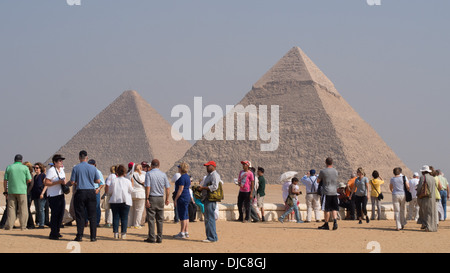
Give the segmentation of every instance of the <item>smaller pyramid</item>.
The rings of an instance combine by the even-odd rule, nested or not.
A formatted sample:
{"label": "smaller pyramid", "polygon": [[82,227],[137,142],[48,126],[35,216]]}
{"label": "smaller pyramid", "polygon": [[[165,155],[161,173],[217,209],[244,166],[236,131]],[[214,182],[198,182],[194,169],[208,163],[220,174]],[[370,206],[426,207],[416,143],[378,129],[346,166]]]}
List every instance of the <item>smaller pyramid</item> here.
{"label": "smaller pyramid", "polygon": [[[113,165],[134,162],[150,161],[155,158],[159,159],[161,164],[161,170],[166,171],[192,146],[185,140],[175,141],[171,134],[171,125],[134,90],[124,92],[114,101],[93,119],[62,147],[54,154],[62,154],[66,159],[64,163],[66,172],[70,172],[75,165],[79,163],[78,156],[79,151],[86,150],[89,158],[96,160],[97,166],[105,176],[109,173],[109,168]],[[51,158],[46,162],[51,162]]]}

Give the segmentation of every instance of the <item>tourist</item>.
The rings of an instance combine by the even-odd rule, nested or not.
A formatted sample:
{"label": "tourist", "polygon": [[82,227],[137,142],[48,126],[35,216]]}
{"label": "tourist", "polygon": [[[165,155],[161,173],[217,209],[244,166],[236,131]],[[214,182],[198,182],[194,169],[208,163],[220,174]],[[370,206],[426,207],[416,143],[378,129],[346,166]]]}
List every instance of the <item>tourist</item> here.
{"label": "tourist", "polygon": [[90,229],[90,240],[93,242],[97,241],[96,235],[97,229],[96,202],[96,195],[95,184],[100,182],[100,178],[99,174],[94,166],[87,163],[88,159],[88,155],[86,151],[83,150],[79,152],[79,159],[80,163],[73,168],[72,171],[69,185],[75,185],[76,191],[74,194],[74,206],[77,229],[77,233],[74,241],[82,241],[86,220],[86,209],[87,211],[87,217],[89,221]]}
{"label": "tourist", "polygon": [[101,189],[105,186],[105,182],[104,177],[102,173],[97,167],[96,161],[93,159],[89,159],[88,164],[92,165],[97,168],[96,169],[100,178],[100,183],[95,183],[96,203],[96,209],[97,223],[97,227],[99,227],[99,225],[101,218],[101,210],[100,206],[101,194],[100,195]]}
{"label": "tourist", "polygon": [[132,198],[131,194],[133,190],[132,184],[130,180],[125,177],[126,171],[125,167],[123,165],[119,165],[116,170],[117,174],[117,177],[113,178],[110,183],[108,187],[108,194],[110,195],[109,202],[112,211],[113,217],[113,227],[114,239],[119,239],[119,221],[121,226],[121,239],[126,239],[127,228],[128,224],[128,216],[130,208],[132,204]]}
{"label": "tourist", "polygon": [[25,230],[28,218],[27,197],[27,184],[31,182],[32,178],[29,170],[26,166],[22,164],[23,157],[19,154],[17,154],[14,159],[14,163],[7,167],[4,176],[4,194],[7,198],[7,218],[5,226],[5,230],[13,229],[16,218],[16,212],[18,212],[19,220],[22,230]]}
{"label": "tourist", "polygon": [[[248,222],[250,217],[250,211],[251,209],[250,204],[254,186],[254,177],[253,173],[249,170],[250,162],[248,161],[241,161],[243,169],[239,174],[238,179],[240,188],[238,198],[238,203],[237,201],[239,216],[238,221]],[[244,212],[245,210],[245,219],[244,216]],[[243,207],[245,208],[243,212]]]}
{"label": "tourist", "polygon": [[132,206],[130,209],[130,213],[128,219],[128,225],[132,228],[138,229],[142,228],[142,220],[145,209],[145,176],[146,172],[142,171],[142,164],[137,164],[131,177],[132,186],[133,190],[131,196],[132,194]]}
{"label": "tourist", "polygon": [[436,232],[438,229],[438,217],[436,207],[436,191],[435,193],[436,186],[435,179],[431,175],[431,171],[429,165],[424,165],[420,170],[422,174],[420,177],[419,182],[417,186],[417,193],[419,208],[419,217],[417,223],[421,225],[421,229],[422,229],[428,232]]}
{"label": "tourist", "polygon": [[372,175],[373,179],[370,180],[371,190],[371,197],[372,209],[371,220],[375,220],[375,210],[377,211],[377,217],[376,219],[379,220],[381,219],[381,199],[379,198],[381,193],[381,185],[384,184],[384,180],[380,177],[379,172],[375,169],[372,173]]}
{"label": "tourist", "polygon": [[[175,173],[171,180],[171,181],[175,186],[176,181],[181,177],[180,168],[178,164],[178,169],[177,173]],[[176,207],[174,204],[174,223],[178,223],[179,221],[178,211]],[[175,198],[176,192],[174,189],[174,192],[172,194],[172,199],[175,205],[175,203]]]}
{"label": "tourist", "polygon": [[51,211],[50,225],[51,231],[48,239],[57,240],[61,237],[60,230],[62,223],[64,214],[65,206],[65,197],[61,185],[66,184],[66,180],[63,165],[63,161],[65,158],[58,154],[55,154],[52,158],[53,166],[47,171],[45,179],[45,184],[47,187],[47,191],[48,201]]}
{"label": "tourist", "polygon": [[39,229],[43,229],[45,224],[45,205],[47,201],[46,192],[47,188],[44,182],[46,175],[44,172],[45,168],[43,164],[39,162],[34,164],[34,168],[35,174],[33,178],[33,186],[31,190],[31,197],[33,201],[35,209],[35,221]]}
{"label": "tourist", "polygon": [[112,223],[112,213],[109,202],[110,198],[110,194],[108,194],[110,183],[111,185],[112,179],[113,179],[117,177],[116,172],[118,165],[114,165],[110,167],[110,173],[108,177],[106,178],[105,183],[105,192],[103,197],[101,198],[104,198],[105,221],[105,223],[104,227],[111,227]]}
{"label": "tourist", "polygon": [[190,177],[187,173],[189,169],[189,165],[183,162],[178,166],[181,175],[179,179],[175,182],[175,192],[176,194],[174,200],[174,204],[177,210],[181,226],[180,231],[174,238],[181,239],[185,238],[189,238],[188,228],[189,216],[189,212],[188,208],[191,201],[191,195],[189,189],[191,184]]}
{"label": "tourist", "polygon": [[[355,181],[357,177],[356,174],[357,173],[353,171],[350,178],[347,182],[346,192],[347,196],[348,196],[352,195],[355,191],[356,190],[355,185]],[[354,220],[356,219],[355,214],[356,205],[355,204],[355,199],[353,198],[354,199],[349,199],[350,203],[349,204],[349,212],[350,216],[349,218],[350,220]]]}
{"label": "tourist", "polygon": [[355,181],[355,192],[349,198],[354,199],[356,208],[357,216],[360,224],[362,224],[363,216],[365,217],[367,224],[370,221],[368,215],[366,208],[369,196],[369,181],[365,174],[365,173],[362,167],[358,168],[356,173],[357,177]]}
{"label": "tourist", "polygon": [[436,199],[436,207],[438,219],[439,221],[443,221],[444,217],[444,212],[443,207],[441,202],[441,198],[440,191],[442,190],[442,186],[439,179],[438,175],[436,171],[433,167],[434,166],[429,166],[431,173],[430,173],[435,179],[436,184],[435,187],[436,195],[435,193]]}
{"label": "tourist", "polygon": [[208,193],[214,192],[219,188],[219,184],[221,180],[220,176],[216,170],[216,164],[214,161],[210,161],[205,163],[206,169],[208,174],[202,182],[198,189],[202,191],[202,197],[205,209],[205,217],[204,219],[206,235],[206,240],[202,241],[208,243],[218,241],[218,236],[216,230],[216,218],[215,220],[216,201],[210,201],[208,197]]}
{"label": "tourist", "polygon": [[[31,194],[31,190],[33,186],[34,180],[32,179],[30,183],[27,183],[27,206],[28,216],[26,228],[29,229],[34,229],[35,227],[35,225],[31,211],[31,205],[32,201]],[[22,163],[26,166],[29,170],[31,177],[33,177],[33,173],[34,171],[33,166],[34,165],[27,161]]]}
{"label": "tourist", "polygon": [[346,215],[344,219],[344,220],[348,220],[351,219],[350,212],[350,210],[352,207],[353,206],[353,212],[355,207],[351,204],[355,204],[349,199],[350,195],[350,192],[346,184],[342,182],[340,182],[338,186],[337,193],[338,193],[339,207],[344,207],[342,208],[346,209]]}
{"label": "tourist", "polygon": [[394,217],[396,224],[396,230],[402,230],[407,223],[406,218],[406,204],[405,189],[409,191],[410,187],[408,181],[404,181],[401,168],[398,167],[393,169],[394,177],[391,178],[390,183],[390,189],[392,193],[392,199],[394,211]]}
{"label": "tourist", "polygon": [[[153,243],[162,243],[163,226],[164,216],[164,205],[169,205],[169,197],[170,183],[165,173],[160,170],[159,171],[160,163],[158,159],[153,159],[151,163],[151,170],[146,173],[145,183],[146,193],[146,203],[148,223],[149,230],[148,233],[148,238],[143,241]],[[157,233],[155,237],[155,223]]]}
{"label": "tourist", "polygon": [[302,219],[301,221],[301,216],[299,212],[298,203],[298,195],[302,194],[301,193],[299,189],[299,185],[298,184],[299,180],[297,177],[293,177],[291,181],[292,182],[289,188],[289,194],[287,198],[287,203],[290,207],[282,216],[277,219],[282,223],[284,222],[284,218],[291,213],[292,209],[295,213],[296,221],[298,223],[303,223]]}
{"label": "tourist", "polygon": [[337,221],[337,211],[339,211],[338,198],[337,194],[338,178],[338,174],[337,170],[333,166],[333,158],[327,158],[325,162],[327,167],[320,171],[317,181],[322,184],[322,189],[324,201],[323,202],[324,205],[323,208],[325,216],[325,224],[318,228],[321,229],[329,230],[329,226],[328,223],[331,216],[333,219],[333,230],[336,230],[338,228]]}
{"label": "tourist", "polygon": [[265,222],[264,206],[264,202],[265,192],[266,181],[264,177],[264,172],[265,172],[264,168],[260,167],[259,166],[257,171],[258,179],[258,188],[256,192],[257,196],[257,206],[260,210],[261,216],[258,215],[258,216],[262,222]]}
{"label": "tourist", "polygon": [[417,221],[417,220],[419,216],[419,208],[417,200],[417,187],[419,180],[419,175],[416,171],[413,175],[413,178],[409,180],[409,189],[411,193],[412,199],[409,203],[408,208],[407,220],[413,220]]}
{"label": "tourist", "polygon": [[450,197],[449,194],[449,184],[447,180],[444,176],[443,172],[441,170],[437,170],[438,178],[441,184],[442,189],[440,190],[441,202],[443,209],[443,214],[444,212],[443,219],[444,220],[446,220],[447,212],[447,201]]}
{"label": "tourist", "polygon": [[306,201],[307,211],[306,222],[311,222],[312,216],[312,212],[314,209],[315,218],[316,222],[320,222],[320,196],[317,192],[318,185],[317,180],[316,170],[312,169],[302,177],[301,181],[306,188]]}

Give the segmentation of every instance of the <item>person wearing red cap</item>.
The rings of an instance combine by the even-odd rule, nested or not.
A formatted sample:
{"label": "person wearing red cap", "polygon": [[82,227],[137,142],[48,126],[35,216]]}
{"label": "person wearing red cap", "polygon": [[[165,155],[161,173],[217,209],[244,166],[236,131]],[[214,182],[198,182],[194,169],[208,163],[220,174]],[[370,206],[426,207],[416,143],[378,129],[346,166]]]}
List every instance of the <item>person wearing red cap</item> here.
{"label": "person wearing red cap", "polygon": [[[250,165],[250,161],[241,161],[242,167],[243,165],[243,170],[239,174],[238,180],[239,182],[240,188],[238,196],[238,206],[239,216],[238,221],[247,222],[249,221],[250,213],[250,208],[251,210],[250,203],[252,194],[254,186],[254,177],[253,173],[249,169]],[[245,218],[244,220],[243,213],[243,205],[245,208]]]}
{"label": "person wearing red cap", "polygon": [[205,225],[205,229],[207,238],[202,242],[216,242],[218,239],[216,228],[215,216],[216,202],[208,200],[207,196],[208,191],[211,192],[215,191],[219,188],[219,184],[221,179],[219,175],[216,170],[216,164],[214,161],[210,161],[204,164],[208,173],[208,174],[202,182],[198,189],[202,191],[202,202],[204,203],[205,215],[204,221]]}

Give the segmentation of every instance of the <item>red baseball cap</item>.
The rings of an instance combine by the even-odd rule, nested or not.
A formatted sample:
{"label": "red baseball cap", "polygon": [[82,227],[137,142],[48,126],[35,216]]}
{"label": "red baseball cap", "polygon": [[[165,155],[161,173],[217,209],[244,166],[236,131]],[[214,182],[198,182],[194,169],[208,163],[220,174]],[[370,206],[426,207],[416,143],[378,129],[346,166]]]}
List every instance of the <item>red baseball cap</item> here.
{"label": "red baseball cap", "polygon": [[210,161],[206,163],[205,162],[204,166],[208,166],[211,165],[215,167],[216,167],[216,163],[214,161]]}
{"label": "red baseball cap", "polygon": [[250,165],[250,162],[248,161],[241,161],[241,164],[245,165],[243,164],[247,165]]}

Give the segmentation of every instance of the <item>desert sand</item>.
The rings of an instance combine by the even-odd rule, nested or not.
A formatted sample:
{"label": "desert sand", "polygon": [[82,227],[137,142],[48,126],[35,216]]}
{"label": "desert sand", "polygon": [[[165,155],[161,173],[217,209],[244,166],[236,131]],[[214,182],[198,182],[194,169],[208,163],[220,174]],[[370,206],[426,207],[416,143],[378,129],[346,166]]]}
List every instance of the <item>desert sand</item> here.
{"label": "desert sand", "polygon": [[[339,221],[339,228],[335,231],[326,231],[317,229],[322,223],[315,222],[299,224],[287,222],[283,223],[276,222],[248,223],[221,220],[216,222],[219,241],[215,243],[203,243],[205,236],[204,223],[200,221],[189,223],[190,238],[181,240],[172,237],[179,232],[180,225],[167,220],[164,224],[163,244],[150,244],[142,241],[147,237],[148,227],[146,226],[141,229],[128,229],[127,240],[114,240],[111,228],[98,228],[98,242],[89,242],[89,228],[85,228],[85,237],[83,242],[75,243],[71,241],[75,238],[76,226],[62,228],[61,233],[63,237],[58,241],[47,240],[50,228],[42,230],[0,230],[0,253],[69,253],[73,251],[78,251],[82,253],[336,253],[368,253],[372,251],[379,251],[383,253],[401,253],[424,252],[444,253],[450,251],[450,243],[444,239],[450,237],[450,224],[448,220],[440,223],[438,233],[427,233],[420,230],[420,226],[410,220],[403,231],[395,231],[395,224],[393,220],[383,220],[360,224],[356,221]],[[268,185],[266,202],[281,203],[281,185]],[[225,183],[226,203],[236,203],[237,189],[234,184]],[[4,198],[1,198],[0,204],[4,206]]]}

